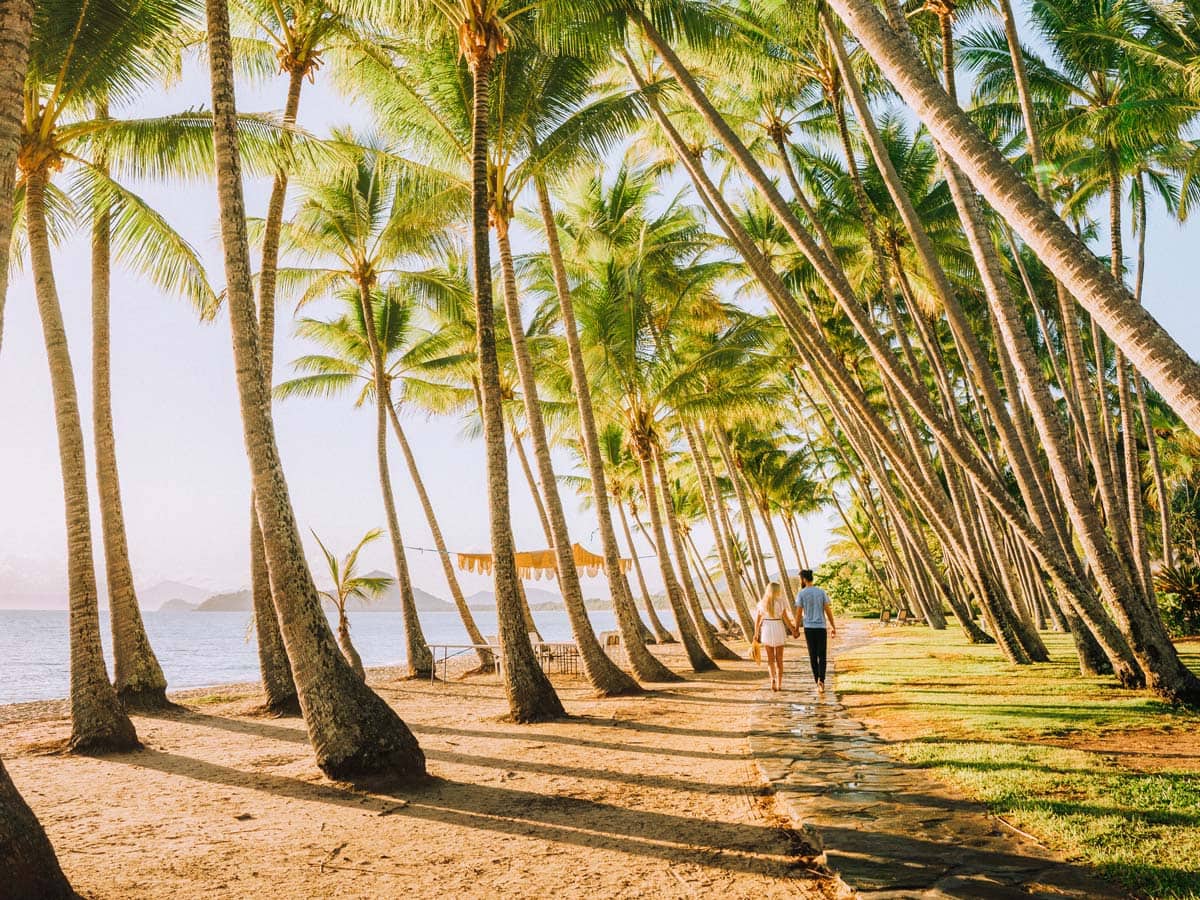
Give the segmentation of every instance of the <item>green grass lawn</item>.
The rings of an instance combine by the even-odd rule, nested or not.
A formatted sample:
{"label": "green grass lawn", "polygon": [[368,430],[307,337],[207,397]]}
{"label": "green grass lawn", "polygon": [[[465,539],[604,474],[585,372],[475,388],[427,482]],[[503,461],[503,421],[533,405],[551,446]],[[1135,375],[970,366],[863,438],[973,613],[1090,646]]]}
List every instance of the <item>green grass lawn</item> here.
{"label": "green grass lawn", "polygon": [[[1047,635],[1054,662],[1035,666],[1009,666],[994,647],[971,647],[956,628],[938,633],[925,628],[876,628],[870,644],[838,654],[838,688],[848,706],[895,743],[891,747],[901,758],[931,770],[1011,823],[1071,858],[1081,859],[1142,897],[1200,899],[1200,713],[1160,703],[1145,692],[1122,691],[1112,681],[1079,677],[1069,637]],[[1189,666],[1200,671],[1200,643],[1180,646]]]}

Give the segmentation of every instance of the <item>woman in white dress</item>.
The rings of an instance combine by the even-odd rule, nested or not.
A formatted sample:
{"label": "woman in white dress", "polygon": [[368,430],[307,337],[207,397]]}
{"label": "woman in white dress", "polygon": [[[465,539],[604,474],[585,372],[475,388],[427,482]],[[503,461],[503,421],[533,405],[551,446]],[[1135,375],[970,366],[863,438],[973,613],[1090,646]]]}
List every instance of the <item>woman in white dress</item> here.
{"label": "woman in white dress", "polygon": [[781,585],[772,581],[756,607],[755,634],[755,641],[765,649],[771,681],[771,689],[775,691],[782,690],[783,664],[783,648],[788,635],[794,630],[794,624],[791,620],[790,604],[785,602]]}

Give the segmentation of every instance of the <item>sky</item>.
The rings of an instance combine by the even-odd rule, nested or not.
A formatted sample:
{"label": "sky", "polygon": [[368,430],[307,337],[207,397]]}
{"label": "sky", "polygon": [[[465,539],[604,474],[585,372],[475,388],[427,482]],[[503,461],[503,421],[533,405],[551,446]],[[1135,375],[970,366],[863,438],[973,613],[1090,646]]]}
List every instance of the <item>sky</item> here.
{"label": "sky", "polygon": [[[118,456],[130,550],[137,585],[144,589],[168,579],[218,592],[248,585],[248,474],[239,419],[227,316],[202,325],[184,300],[165,296],[115,266],[112,297],[112,387]],[[10,282],[0,363],[0,607],[65,607],[65,533],[53,409],[39,319],[28,272],[17,272]],[[354,410],[348,400],[297,399],[276,404],[275,425],[290,492],[311,562],[321,559],[310,529],[341,554],[369,529],[384,525],[374,452],[374,417],[370,408]],[[489,543],[482,442],[461,436],[462,421],[410,418],[406,426],[450,551],[486,552]],[[1193,263],[1200,225],[1178,225],[1160,209],[1152,210],[1145,305],[1193,356],[1200,356],[1200,330]],[[56,251],[55,272],[66,323],[90,457],[90,273],[86,235],[76,236]],[[223,281],[214,190],[211,183],[135,186],[203,254],[214,284]],[[305,84],[300,124],[318,134],[337,124],[369,127],[369,117],[323,86]],[[114,110],[114,115],[150,116],[208,104],[206,74],[191,64],[177,87],[142,98],[135,110]],[[398,451],[392,448],[393,479],[404,542],[411,547],[432,548],[429,531]],[[520,469],[512,462],[513,525],[519,550],[544,547],[545,542]],[[414,584],[440,596],[448,596],[440,564],[432,552],[409,552]],[[239,86],[238,105],[247,112],[281,108],[285,85],[281,78],[259,87]],[[563,494],[573,539],[599,551],[595,521],[569,490]],[[306,347],[289,333],[290,309],[281,308],[276,354],[277,381]],[[803,523],[805,543],[818,562],[830,537],[830,518],[818,514]],[[251,180],[245,185],[249,215],[264,215],[269,183]],[[380,540],[362,555],[367,568],[393,569],[388,543]],[[460,573],[465,592],[490,588],[490,578]],[[93,498],[93,523],[98,575],[103,575],[98,512]],[[606,591],[602,579],[584,579],[585,594],[599,597]],[[528,234],[516,235],[517,253],[535,246]],[[712,544],[706,530],[696,530],[703,551]],[[555,459],[561,475],[571,470],[569,459]],[[652,565],[645,568],[655,590],[660,584]]]}

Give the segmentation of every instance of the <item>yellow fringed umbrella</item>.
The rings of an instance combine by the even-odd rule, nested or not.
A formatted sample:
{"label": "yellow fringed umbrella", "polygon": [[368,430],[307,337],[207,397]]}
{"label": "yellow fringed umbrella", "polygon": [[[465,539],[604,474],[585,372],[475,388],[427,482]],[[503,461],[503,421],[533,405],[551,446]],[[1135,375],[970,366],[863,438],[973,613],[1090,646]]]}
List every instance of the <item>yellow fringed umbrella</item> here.
{"label": "yellow fringed umbrella", "polygon": [[[522,580],[537,580],[555,577],[557,573],[556,555],[552,549],[517,552],[515,558],[519,576]],[[604,559],[576,543],[572,547],[574,563],[589,576],[593,578],[603,571]],[[493,554],[478,554],[458,553],[458,566],[461,570],[486,575],[491,574],[493,569]],[[627,573],[631,563],[630,559],[619,559],[619,566],[622,573]]]}

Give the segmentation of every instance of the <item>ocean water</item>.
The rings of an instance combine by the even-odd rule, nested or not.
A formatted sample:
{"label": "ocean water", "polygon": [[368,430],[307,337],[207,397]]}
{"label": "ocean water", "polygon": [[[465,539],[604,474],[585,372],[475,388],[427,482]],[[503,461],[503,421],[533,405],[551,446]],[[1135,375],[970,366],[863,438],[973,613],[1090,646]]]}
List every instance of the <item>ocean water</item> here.
{"label": "ocean water", "polygon": [[[171,690],[258,680],[259,673],[252,617],[250,612],[142,612],[147,632]],[[0,610],[0,704],[67,697],[69,686],[68,612],[62,611]],[[400,613],[351,611],[349,615],[353,642],[368,667],[401,663],[405,657]],[[465,643],[469,641],[457,612],[423,612],[420,618],[429,643]],[[570,640],[571,630],[565,611],[534,612],[540,632],[546,640]],[[495,611],[475,610],[476,623],[486,636],[497,632]],[[616,628],[612,611],[591,611],[590,617],[597,632]],[[101,614],[101,633],[111,673],[111,642],[107,612]]]}

